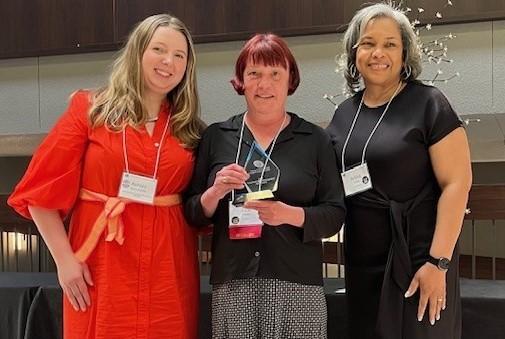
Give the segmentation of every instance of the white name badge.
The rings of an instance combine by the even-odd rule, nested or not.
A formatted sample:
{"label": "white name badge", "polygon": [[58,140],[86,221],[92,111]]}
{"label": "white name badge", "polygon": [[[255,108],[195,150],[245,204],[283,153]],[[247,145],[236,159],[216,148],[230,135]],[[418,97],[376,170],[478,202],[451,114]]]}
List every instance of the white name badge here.
{"label": "white name badge", "polygon": [[261,237],[261,232],[263,224],[261,220],[257,211],[253,209],[248,209],[240,206],[236,206],[229,200],[229,233],[230,239],[246,239],[257,238]]}
{"label": "white name badge", "polygon": [[153,204],[157,185],[157,179],[152,178],[134,174],[126,172],[123,173],[120,186],[118,196],[124,198],[134,201],[147,204]]}
{"label": "white name badge", "polygon": [[372,183],[369,171],[366,162],[347,171],[341,173],[342,180],[344,188],[345,196],[350,196],[368,190],[372,188]]}

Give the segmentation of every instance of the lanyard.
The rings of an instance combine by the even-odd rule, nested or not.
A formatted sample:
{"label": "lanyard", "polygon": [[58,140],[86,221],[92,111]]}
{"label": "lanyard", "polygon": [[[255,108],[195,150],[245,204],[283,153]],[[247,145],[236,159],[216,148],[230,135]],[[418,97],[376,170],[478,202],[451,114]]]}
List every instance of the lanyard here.
{"label": "lanyard", "polygon": [[[162,146],[166,133],[168,129],[170,118],[170,116],[169,116],[165,125],[158,148],[157,153],[154,172],[152,178],[156,180],[159,163]],[[125,124],[125,126],[122,131],[122,140],[123,150],[124,160],[127,174],[128,172],[129,174],[129,166],[127,153],[126,140],[126,135],[125,131],[127,126]],[[153,132],[154,134],[154,130],[153,128]]]}
{"label": "lanyard", "polygon": [[[245,120],[247,113],[248,112],[245,112],[243,118],[241,126],[239,142],[238,144],[235,162],[235,164],[238,164],[239,159],[240,155],[243,138],[243,135],[245,127]],[[267,155],[267,161],[270,160],[271,155],[275,146],[278,136],[279,136],[286,121],[287,115],[285,112],[283,121],[272,142],[271,148],[270,149]],[[267,163],[265,163],[259,180],[260,184],[259,186],[261,189],[261,182],[262,182]],[[235,191],[236,190],[232,190],[231,194],[232,192],[231,200],[234,201]]]}
{"label": "lanyard", "polygon": [[[402,83],[401,81],[398,86],[388,102],[384,110],[379,119],[375,125],[368,138],[365,144],[362,152],[361,163],[362,165],[365,161],[365,156],[368,145],[371,139],[385,115],[392,101],[397,94],[401,87]],[[345,152],[351,135],[354,128],[362,107],[364,99],[364,92],[362,97],[355,116],[350,128],[343,146],[341,159],[342,167],[342,172],[345,172]]]}

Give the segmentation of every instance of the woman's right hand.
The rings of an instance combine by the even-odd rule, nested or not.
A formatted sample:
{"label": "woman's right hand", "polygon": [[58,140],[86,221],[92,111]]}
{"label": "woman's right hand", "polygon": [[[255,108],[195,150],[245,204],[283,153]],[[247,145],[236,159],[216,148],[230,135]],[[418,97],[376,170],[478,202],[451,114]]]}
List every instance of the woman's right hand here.
{"label": "woman's right hand", "polygon": [[57,267],[58,279],[65,294],[76,311],[80,309],[84,312],[91,302],[88,291],[87,285],[93,285],[90,272],[87,265],[81,262],[75,257],[59,212],[58,210],[29,205],[28,207],[29,211],[52,255],[55,260]]}
{"label": "woman's right hand", "polygon": [[69,255],[61,262],[57,263],[58,279],[64,293],[76,311],[85,311],[92,304],[88,290],[88,285],[93,286],[93,283],[90,272],[86,263],[81,262],[73,255]]}
{"label": "woman's right hand", "polygon": [[223,198],[234,189],[242,189],[246,180],[250,177],[249,176],[243,167],[233,163],[223,167],[223,168],[216,173],[215,179],[213,185],[206,190],[201,196],[200,200],[204,214],[207,218],[211,218],[214,214],[220,200]]}
{"label": "woman's right hand", "polygon": [[242,166],[234,163],[223,167],[220,171],[217,172],[212,188],[220,199],[224,197],[234,189],[243,189],[245,182],[249,177],[249,175]]}

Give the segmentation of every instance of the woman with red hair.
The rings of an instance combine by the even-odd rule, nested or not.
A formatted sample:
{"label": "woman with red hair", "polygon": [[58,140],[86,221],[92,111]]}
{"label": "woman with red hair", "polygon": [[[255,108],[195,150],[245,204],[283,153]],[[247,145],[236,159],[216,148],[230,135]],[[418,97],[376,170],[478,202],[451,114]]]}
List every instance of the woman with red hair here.
{"label": "woman with red hair", "polygon": [[[321,239],[335,234],[340,229],[345,214],[342,189],[330,140],[323,130],[292,113],[286,111],[287,96],[294,93],[300,81],[298,67],[292,53],[282,39],[272,34],[257,34],[244,45],[237,60],[232,84],[238,94],[245,96],[247,111],[222,122],[211,125],[205,132],[200,143],[193,178],[190,184],[185,209],[189,223],[201,227],[213,224],[211,285],[213,285],[212,308],[213,338],[326,338],[326,303],[323,289]],[[263,191],[262,186],[273,192],[269,200],[259,200],[256,191]],[[244,192],[254,193],[252,199],[247,194],[244,200]]]}

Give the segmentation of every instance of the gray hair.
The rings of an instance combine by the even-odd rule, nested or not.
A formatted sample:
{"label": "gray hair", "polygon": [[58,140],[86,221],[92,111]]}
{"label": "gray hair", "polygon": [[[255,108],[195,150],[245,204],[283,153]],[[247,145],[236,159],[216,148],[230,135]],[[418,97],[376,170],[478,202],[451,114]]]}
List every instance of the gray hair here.
{"label": "gray hair", "polygon": [[419,76],[422,71],[422,64],[418,38],[414,31],[413,27],[403,11],[385,3],[379,3],[364,8],[358,11],[352,19],[344,35],[343,41],[346,63],[344,75],[346,80],[348,89],[353,93],[360,89],[360,77],[355,65],[357,45],[362,34],[369,22],[376,18],[391,18],[398,24],[401,34],[403,49],[402,58],[404,63],[401,74],[404,81],[414,80]]}

